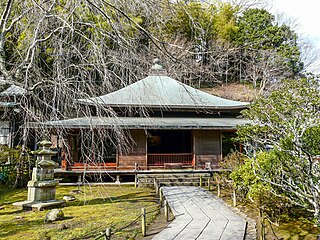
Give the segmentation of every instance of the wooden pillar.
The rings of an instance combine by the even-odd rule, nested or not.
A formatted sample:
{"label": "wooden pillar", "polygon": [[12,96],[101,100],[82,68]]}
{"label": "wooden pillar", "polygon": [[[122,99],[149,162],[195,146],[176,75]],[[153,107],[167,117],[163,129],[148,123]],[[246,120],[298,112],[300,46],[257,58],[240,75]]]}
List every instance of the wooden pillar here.
{"label": "wooden pillar", "polygon": [[264,217],[264,213],[262,209],[259,209],[259,214],[260,230],[260,238],[258,239],[263,240],[267,239],[265,237],[265,230],[264,219],[265,221]]}
{"label": "wooden pillar", "polygon": [[145,170],[148,170],[148,145],[147,132],[145,132]]}
{"label": "wooden pillar", "polygon": [[159,192],[160,206],[161,208],[163,201],[163,193],[161,188],[160,187]]}
{"label": "wooden pillar", "polygon": [[81,184],[82,182],[82,174],[79,174],[78,177],[78,182],[76,183]]}
{"label": "wooden pillar", "polygon": [[66,159],[62,159],[61,164],[61,169],[64,170],[68,170],[68,163]]}
{"label": "wooden pillar", "polygon": [[134,186],[136,188],[137,188],[138,182],[137,174],[135,173]]}
{"label": "wooden pillar", "polygon": [[146,235],[146,212],[145,208],[141,208],[141,220],[142,234],[144,238]]}
{"label": "wooden pillar", "polygon": [[114,183],[120,184],[120,175],[116,175],[116,182]]}
{"label": "wooden pillar", "polygon": [[159,194],[159,187],[156,179],[154,177],[154,186],[157,197]]}
{"label": "wooden pillar", "polygon": [[195,148],[196,144],[195,133],[194,129],[192,132],[192,150],[193,156],[192,165],[195,170],[196,168],[196,153],[195,155],[196,151]]}
{"label": "wooden pillar", "polygon": [[111,228],[107,228],[105,234],[105,240],[111,240]]}
{"label": "wooden pillar", "polygon": [[168,223],[169,220],[169,208],[167,200],[164,200],[164,210],[165,218]]}
{"label": "wooden pillar", "polygon": [[237,187],[233,186],[233,205],[235,208],[237,204],[236,195],[236,188]]}

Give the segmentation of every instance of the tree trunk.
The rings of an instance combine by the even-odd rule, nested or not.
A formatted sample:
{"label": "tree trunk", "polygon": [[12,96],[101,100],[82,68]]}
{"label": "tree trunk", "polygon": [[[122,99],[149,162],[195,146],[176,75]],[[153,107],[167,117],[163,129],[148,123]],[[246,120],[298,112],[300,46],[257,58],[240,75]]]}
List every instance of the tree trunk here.
{"label": "tree trunk", "polygon": [[314,211],[315,209],[314,216],[315,221],[316,219],[316,224],[317,224],[319,228],[320,224],[320,208],[319,197],[316,197],[316,201],[315,199],[313,206],[314,204]]}
{"label": "tree trunk", "polygon": [[259,214],[260,230],[260,238],[258,239],[263,240],[265,240],[265,230],[264,219],[265,221],[264,215],[264,211],[261,209],[259,209]]}

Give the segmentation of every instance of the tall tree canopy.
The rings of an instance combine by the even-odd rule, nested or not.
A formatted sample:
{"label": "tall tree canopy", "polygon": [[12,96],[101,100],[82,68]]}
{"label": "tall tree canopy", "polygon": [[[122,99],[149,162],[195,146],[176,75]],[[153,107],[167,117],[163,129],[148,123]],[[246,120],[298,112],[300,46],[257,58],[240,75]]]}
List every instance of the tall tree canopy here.
{"label": "tall tree canopy", "polygon": [[[278,26],[274,21],[274,17],[265,10],[248,8],[228,3],[193,0],[189,1],[151,0],[30,0],[0,0],[0,76],[5,87],[13,83],[26,89],[29,93],[21,99],[20,105],[23,111],[22,145],[26,142],[28,137],[28,123],[34,121],[43,121],[90,115],[92,108],[74,105],[74,99],[84,98],[108,93],[134,82],[146,76],[155,57],[160,58],[171,76],[186,83],[200,87],[233,82],[249,82],[263,90],[273,83],[299,73],[301,66],[295,33],[287,26]],[[117,116],[112,109],[97,105],[95,108],[98,115]],[[121,133],[121,129],[114,129],[116,144],[128,142]],[[101,131],[98,139],[102,142],[111,135],[107,133]],[[41,129],[36,133],[42,138],[45,131]],[[137,114],[148,115],[144,108]]]}
{"label": "tall tree canopy", "polygon": [[[268,79],[286,77],[286,73],[297,74],[301,69],[299,58],[300,53],[296,41],[296,35],[288,26],[275,24],[273,15],[263,9],[243,9],[239,6],[219,2],[215,3],[202,1],[152,1],[148,0],[116,1],[91,0],[81,1],[20,1],[8,0],[1,3],[2,9],[0,41],[0,72],[9,81],[21,81],[30,77],[37,83],[41,80],[50,78],[55,80],[62,77],[72,78],[76,76],[77,82],[86,79],[90,82],[100,82],[111,89],[120,87],[129,82],[135,81],[144,75],[150,65],[151,59],[158,55],[166,62],[173,74],[184,81],[217,84],[228,81],[251,80],[257,82],[264,82]],[[257,73],[257,69],[252,69],[254,64],[267,70],[268,74]],[[26,87],[31,87],[34,83],[29,79]]]}
{"label": "tall tree canopy", "polygon": [[[234,39],[234,41],[242,47],[248,54],[244,53],[244,61],[252,62],[253,61],[258,64],[268,62],[268,66],[273,66],[273,68],[283,72],[280,74],[276,74],[280,77],[295,77],[303,68],[303,64],[300,59],[300,51],[297,42],[297,34],[286,25],[278,25],[275,21],[275,17],[266,10],[262,9],[250,8],[245,10],[238,20],[238,32]],[[259,75],[261,81],[263,78],[263,74]]]}
{"label": "tall tree canopy", "polygon": [[[89,0],[81,1],[45,0],[8,0],[0,2],[0,74],[8,84],[15,84],[27,89],[31,97],[23,98],[23,106],[27,114],[26,121],[60,119],[80,114],[91,114],[82,108],[78,110],[73,104],[73,99],[108,93],[144,77],[147,73],[155,57],[161,58],[170,75],[180,80],[200,87],[228,82],[249,81],[263,89],[271,82],[287,77],[288,64],[298,65],[299,50],[295,44],[295,33],[286,26],[277,26],[273,21],[273,16],[265,10],[253,9],[246,9],[228,3],[197,1],[110,0]],[[43,113],[37,115],[31,111],[33,107],[43,109]],[[109,109],[103,109],[108,114],[115,114]],[[299,73],[299,68],[295,68],[294,74]],[[268,38],[261,38],[267,34]]]}

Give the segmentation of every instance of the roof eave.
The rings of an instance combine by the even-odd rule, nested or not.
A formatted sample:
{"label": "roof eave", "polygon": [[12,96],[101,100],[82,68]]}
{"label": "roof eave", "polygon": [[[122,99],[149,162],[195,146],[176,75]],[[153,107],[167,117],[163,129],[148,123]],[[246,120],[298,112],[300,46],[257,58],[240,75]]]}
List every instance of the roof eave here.
{"label": "roof eave", "polygon": [[[141,129],[146,130],[144,129],[165,130],[236,130],[238,126],[179,126],[181,127],[173,126],[165,126],[157,125],[151,126],[141,125],[131,126],[121,125],[117,125],[117,128],[124,129]],[[107,129],[111,129],[115,128],[114,126],[110,126],[92,125],[91,126],[85,125],[62,125],[64,124],[57,125],[35,124],[30,123],[29,127],[33,129],[38,129],[42,127],[49,129],[65,128],[68,129],[89,129],[94,128]]]}
{"label": "roof eave", "polygon": [[140,104],[109,104],[98,102],[77,99],[75,102],[87,105],[92,105],[90,106],[98,105],[110,107],[115,108],[125,108],[129,107],[136,108],[142,108],[163,109],[169,109],[173,110],[177,109],[180,110],[184,109],[191,110],[198,110],[196,109],[203,110],[235,110],[249,108],[247,107],[251,104],[245,101],[243,105],[223,106],[208,106],[204,105],[200,106],[194,105],[160,105],[144,104],[146,105]]}
{"label": "roof eave", "polygon": [[182,122],[180,118],[132,118],[128,117],[112,118],[103,117],[101,118],[78,118],[66,120],[53,121],[36,123],[30,123],[29,126],[31,128],[56,128],[79,129],[89,129],[93,128],[108,129],[114,129],[118,128],[125,129],[179,129],[200,129],[223,130],[235,130],[238,125],[244,125],[247,121],[246,119],[232,118],[201,118],[197,121],[198,118],[186,118]]}

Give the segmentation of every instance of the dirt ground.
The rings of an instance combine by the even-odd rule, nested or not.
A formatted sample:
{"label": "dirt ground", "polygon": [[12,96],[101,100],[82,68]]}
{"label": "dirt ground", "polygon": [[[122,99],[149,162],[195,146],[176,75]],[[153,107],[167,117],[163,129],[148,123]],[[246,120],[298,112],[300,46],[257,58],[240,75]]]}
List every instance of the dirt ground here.
{"label": "dirt ground", "polygon": [[233,83],[232,84],[224,85],[218,87],[210,88],[202,88],[201,90],[208,93],[224,98],[231,100],[242,101],[246,101],[250,102],[254,100],[257,96],[257,92],[251,87],[247,85],[243,84]]}
{"label": "dirt ground", "polygon": [[152,224],[147,230],[147,236],[143,238],[137,239],[138,240],[149,240],[153,238],[153,237],[164,229],[173,221],[174,217],[172,213],[170,211],[169,214],[169,220],[168,222],[166,221],[163,208],[162,208],[160,213]]}

